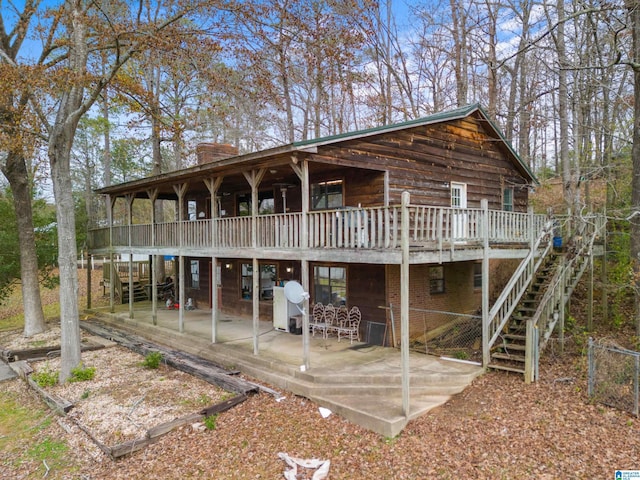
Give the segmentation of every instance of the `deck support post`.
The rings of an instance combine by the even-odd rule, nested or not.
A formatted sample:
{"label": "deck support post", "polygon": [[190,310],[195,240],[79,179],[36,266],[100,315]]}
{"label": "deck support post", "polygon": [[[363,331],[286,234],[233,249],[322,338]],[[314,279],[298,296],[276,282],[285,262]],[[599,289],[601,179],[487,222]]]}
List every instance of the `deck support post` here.
{"label": "deck support post", "polygon": [[[309,197],[309,180],[308,161],[303,158],[300,163],[301,197],[302,202],[301,235],[301,247],[303,252],[307,252],[309,240],[308,229]],[[303,328],[302,336],[303,350],[303,358],[305,369],[311,368],[310,361],[309,314],[309,297],[304,299],[303,318],[302,317]],[[309,261],[305,259],[301,259],[301,284],[305,292],[309,292]]]}
{"label": "deck support post", "polygon": [[174,190],[178,197],[178,204],[177,209],[178,213],[179,233],[178,238],[179,236],[178,275],[178,302],[179,306],[178,313],[178,329],[180,333],[184,333],[184,302],[185,284],[184,253],[183,249],[184,243],[184,206],[183,202],[188,186],[187,182],[178,185],[174,185]]}
{"label": "deck support post", "polygon": [[134,299],[133,290],[134,292],[133,283],[133,263],[132,240],[132,209],[134,198],[135,198],[133,194],[129,194],[126,196],[127,204],[127,213],[128,235],[129,258],[128,265],[129,300],[129,318],[134,319],[134,310],[133,305]]}
{"label": "deck support post", "polygon": [[490,264],[489,259],[489,229],[490,225],[489,218],[488,199],[481,199],[481,208],[483,212],[483,221],[482,225],[483,245],[482,276],[482,297],[481,301],[482,309],[482,340],[483,362],[483,367],[487,368],[490,362],[489,333],[489,313],[490,309],[489,304],[489,268]]}
{"label": "deck support post", "polygon": [[524,375],[524,380],[526,384],[533,382],[535,379],[535,372],[537,369],[537,356],[538,342],[536,333],[537,328],[534,324],[532,319],[528,319],[526,322],[525,358]]}
{"label": "deck support post", "polygon": [[[244,176],[251,187],[252,206],[251,229],[251,237],[252,247],[255,252],[258,246],[257,229],[258,203],[259,202],[258,187],[267,169],[263,169],[255,170],[248,172],[243,172]],[[253,288],[252,307],[253,329],[253,351],[254,355],[258,355],[259,351],[259,297],[260,293],[259,276],[259,263],[257,257],[253,257]]]}
{"label": "deck support post", "polygon": [[217,343],[218,305],[218,295],[217,260],[218,262],[217,254],[218,244],[216,219],[218,215],[217,202],[217,193],[223,180],[222,176],[205,179],[205,183],[210,193],[211,251],[212,251],[211,262],[211,339],[212,343]]}
{"label": "deck support post", "polygon": [[410,391],[409,350],[409,292],[410,288],[409,247],[409,224],[410,220],[409,211],[410,196],[409,192],[405,191],[402,193],[401,216],[401,234],[402,256],[400,278],[401,296],[401,344],[402,408],[403,414],[408,420],[410,413],[410,400],[409,395]]}
{"label": "deck support post", "polygon": [[[156,216],[155,205],[158,195],[158,188],[147,189],[147,194],[151,203],[151,247],[154,251],[157,242],[156,237],[156,226],[157,220]],[[155,260],[151,266],[150,264],[150,272],[151,294],[152,316],[152,323],[155,327],[157,323],[157,274],[155,266]],[[153,259],[160,258],[157,256],[152,256]]]}
{"label": "deck support post", "polygon": [[[108,207],[107,212],[109,228],[109,289],[110,309],[110,313],[115,313],[115,287],[113,279],[114,270],[113,267],[114,258],[113,247],[113,213],[116,197],[108,196]],[[104,271],[104,264],[103,269]]]}

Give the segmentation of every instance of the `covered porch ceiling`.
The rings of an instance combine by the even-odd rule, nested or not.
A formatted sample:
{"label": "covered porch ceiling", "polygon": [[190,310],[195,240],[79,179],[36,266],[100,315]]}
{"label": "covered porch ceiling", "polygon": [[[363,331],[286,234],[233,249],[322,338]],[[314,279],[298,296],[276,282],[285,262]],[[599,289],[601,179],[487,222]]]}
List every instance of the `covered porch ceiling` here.
{"label": "covered porch ceiling", "polygon": [[322,157],[306,153],[297,152],[268,157],[253,161],[233,162],[228,161],[243,156],[200,165],[180,170],[99,189],[96,193],[120,197],[132,195],[136,198],[148,198],[150,190],[157,189],[159,200],[177,200],[178,196],[174,189],[174,185],[187,184],[187,196],[209,194],[205,180],[222,176],[222,182],[217,193],[221,195],[250,191],[250,186],[244,174],[254,170],[264,169],[264,175],[260,184],[260,190],[277,190],[284,186],[289,187],[300,186],[301,182],[294,169],[303,157],[308,160],[309,182],[320,181],[329,177],[338,178],[344,176],[347,171],[356,170],[379,171],[379,169],[355,167],[350,164],[344,165],[338,159]]}

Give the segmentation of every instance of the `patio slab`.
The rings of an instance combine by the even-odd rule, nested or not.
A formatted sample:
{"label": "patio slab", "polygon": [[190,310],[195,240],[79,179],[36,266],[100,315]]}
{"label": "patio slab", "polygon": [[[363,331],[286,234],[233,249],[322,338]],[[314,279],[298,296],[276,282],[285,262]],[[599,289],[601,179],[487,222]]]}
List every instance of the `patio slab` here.
{"label": "patio slab", "polygon": [[[453,395],[460,392],[484,371],[479,365],[445,360],[433,356],[410,352],[409,415],[405,416],[402,411],[402,393],[400,351],[396,349],[372,346],[331,338],[309,337],[309,369],[305,369],[301,336],[275,330],[271,322],[261,321],[257,325],[258,337],[254,340],[254,326],[251,318],[220,314],[217,325],[217,342],[211,342],[211,310],[183,311],[183,331],[179,332],[179,311],[158,309],[156,325],[153,324],[150,304],[137,305],[131,318],[128,310],[112,313],[102,310],[92,311],[100,320],[114,327],[130,331],[155,342],[194,354],[226,367],[231,367],[257,379],[292,393],[308,398],[353,422],[387,437],[393,437],[399,434],[409,421],[444,403]],[[257,354],[253,353],[257,343]]]}

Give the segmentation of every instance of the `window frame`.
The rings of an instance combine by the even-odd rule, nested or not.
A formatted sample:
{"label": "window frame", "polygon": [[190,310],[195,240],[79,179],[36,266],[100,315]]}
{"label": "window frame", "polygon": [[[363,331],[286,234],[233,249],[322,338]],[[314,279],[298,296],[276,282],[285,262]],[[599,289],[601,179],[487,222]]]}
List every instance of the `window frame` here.
{"label": "window frame", "polygon": [[[276,286],[276,282],[278,277],[278,265],[275,263],[266,263],[259,263],[258,267],[260,271],[259,287],[260,289],[260,301],[273,301],[273,287]],[[253,296],[253,267],[252,263],[240,262],[240,298],[244,300],[252,300]],[[270,281],[271,285],[263,288],[263,280],[268,277],[271,277]],[[273,267],[270,273],[265,267]],[[271,294],[267,296],[266,292],[270,290]]]}
{"label": "window frame", "polygon": [[[477,290],[482,288],[483,284],[482,283],[483,278],[482,269],[482,263],[480,262],[474,262],[473,267],[473,288]],[[478,270],[478,266],[479,268],[479,273]]]}
{"label": "window frame", "polygon": [[438,294],[442,294],[446,293],[445,288],[445,280],[444,265],[435,265],[429,267],[429,288],[430,294],[434,295]]}
{"label": "window frame", "polygon": [[502,203],[502,207],[503,211],[507,211],[512,212],[514,211],[514,191],[513,187],[504,187],[503,190]]}
{"label": "window frame", "polygon": [[[335,306],[346,305],[348,296],[347,287],[347,283],[348,269],[346,265],[332,264],[317,264],[313,266],[313,284],[314,302],[320,302],[324,304],[335,297],[338,301],[329,301]],[[336,276],[332,274],[332,270],[343,270],[343,274]],[[328,282],[326,286],[318,282],[320,278],[326,278]],[[327,276],[321,275],[320,269],[327,269]],[[322,292],[323,286],[328,291]]]}
{"label": "window frame", "polygon": [[[313,182],[310,186],[310,210],[315,211],[320,210],[341,209],[344,205],[344,179],[334,179],[332,180],[326,180],[318,182]],[[331,198],[337,197],[339,196],[340,201],[338,206],[332,205]],[[333,187],[338,185],[341,187],[339,192],[329,190]],[[318,205],[314,199],[317,199],[317,202],[324,200],[322,205]],[[322,190],[318,191],[319,187]]]}

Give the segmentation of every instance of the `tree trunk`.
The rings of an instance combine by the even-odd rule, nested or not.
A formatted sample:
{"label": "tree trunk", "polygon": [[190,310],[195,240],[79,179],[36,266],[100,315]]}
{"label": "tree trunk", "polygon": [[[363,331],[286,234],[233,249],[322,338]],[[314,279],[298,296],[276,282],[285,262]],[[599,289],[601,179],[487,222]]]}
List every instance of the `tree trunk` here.
{"label": "tree trunk", "polygon": [[58,259],[60,274],[61,361],[60,383],[64,383],[70,376],[71,370],[81,364],[81,357],[78,300],[78,279],[74,203],[72,193],[72,185],[70,171],[70,152],[73,136],[73,128],[67,123],[54,127],[54,132],[50,137],[49,157],[56,208],[58,239]]}
{"label": "tree trunk", "polygon": [[640,335],[640,215],[636,214],[640,209],[640,10],[636,2],[629,1],[627,4],[632,32],[633,46],[631,63],[633,67],[634,83],[634,118],[632,152],[631,207],[633,214],[631,221],[631,244],[630,251],[634,274],[634,289],[636,301],[635,321],[636,335]]}
{"label": "tree trunk", "polygon": [[[78,303],[78,280],[74,202],[70,166],[71,148],[79,120],[86,109],[83,105],[83,82],[71,82],[60,98],[55,120],[49,131],[49,144],[48,151],[56,208],[58,239],[58,260],[60,275],[61,368],[59,379],[61,384],[71,376],[71,370],[79,366],[81,362],[81,350]],[[87,30],[82,11],[82,2],[76,0],[70,7],[71,28],[70,35],[69,63],[70,69],[77,76],[85,73],[88,57]]]}
{"label": "tree trunk", "polygon": [[23,333],[26,338],[45,331],[45,321],[42,307],[39,284],[39,272],[34,229],[33,225],[32,198],[28,174],[24,157],[14,153],[8,153],[6,164],[2,170],[12,189],[14,207],[17,219],[18,235],[20,248],[21,284],[24,312],[24,328]]}

